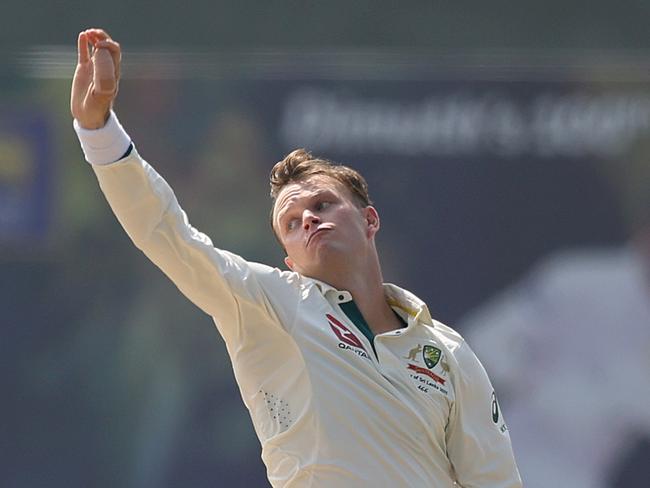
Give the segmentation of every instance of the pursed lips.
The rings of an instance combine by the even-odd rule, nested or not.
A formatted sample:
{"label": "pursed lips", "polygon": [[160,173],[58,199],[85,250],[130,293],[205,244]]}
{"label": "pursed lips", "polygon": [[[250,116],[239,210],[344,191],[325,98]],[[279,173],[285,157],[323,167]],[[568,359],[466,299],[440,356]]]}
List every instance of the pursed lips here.
{"label": "pursed lips", "polygon": [[321,227],[316,230],[310,234],[307,240],[305,247],[309,246],[314,236],[323,232],[331,230],[333,230],[329,227]]}

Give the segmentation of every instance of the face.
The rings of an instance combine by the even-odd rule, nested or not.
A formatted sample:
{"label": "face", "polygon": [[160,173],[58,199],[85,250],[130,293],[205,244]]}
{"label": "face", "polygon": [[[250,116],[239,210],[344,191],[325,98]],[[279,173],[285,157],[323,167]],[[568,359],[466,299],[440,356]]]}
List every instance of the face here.
{"label": "face", "polygon": [[275,205],[273,222],[274,228],[287,254],[285,262],[289,268],[305,275],[327,281],[328,274],[349,266],[353,263],[362,261],[366,254],[374,250],[374,236],[379,227],[379,219],[376,210],[370,206],[361,209],[355,202],[349,190],[341,183],[327,175],[317,175],[302,181],[289,184],[279,194]]}

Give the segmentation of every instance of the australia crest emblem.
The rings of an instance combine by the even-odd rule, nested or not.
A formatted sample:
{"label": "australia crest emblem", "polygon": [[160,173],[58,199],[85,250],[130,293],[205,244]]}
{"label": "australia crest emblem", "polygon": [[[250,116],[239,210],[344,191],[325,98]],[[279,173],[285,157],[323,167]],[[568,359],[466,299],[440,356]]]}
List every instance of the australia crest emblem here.
{"label": "australia crest emblem", "polygon": [[424,345],[422,352],[424,362],[429,369],[433,369],[439,362],[441,357],[441,350],[436,347],[429,345]]}

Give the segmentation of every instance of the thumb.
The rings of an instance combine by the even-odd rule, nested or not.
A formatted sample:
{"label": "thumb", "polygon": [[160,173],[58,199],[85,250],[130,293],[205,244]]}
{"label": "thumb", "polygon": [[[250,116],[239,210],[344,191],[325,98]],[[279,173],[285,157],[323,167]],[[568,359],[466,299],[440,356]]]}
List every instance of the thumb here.
{"label": "thumb", "polygon": [[94,72],[93,82],[95,95],[104,96],[111,96],[115,93],[117,86],[117,82],[115,74],[115,68],[112,56],[108,49],[105,48],[101,48],[96,50],[93,56]]}

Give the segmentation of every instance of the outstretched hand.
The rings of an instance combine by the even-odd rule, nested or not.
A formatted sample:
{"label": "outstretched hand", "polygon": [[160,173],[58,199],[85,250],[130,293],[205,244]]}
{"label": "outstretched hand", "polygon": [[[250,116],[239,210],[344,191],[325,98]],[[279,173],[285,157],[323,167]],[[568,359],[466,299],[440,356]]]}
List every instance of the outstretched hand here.
{"label": "outstretched hand", "polygon": [[78,61],[73,80],[71,92],[71,114],[84,129],[95,129],[103,127],[107,120],[114,100],[117,94],[120,76],[121,49],[118,43],[112,40],[106,32],[100,29],[88,29],[80,33],[78,39]]}

